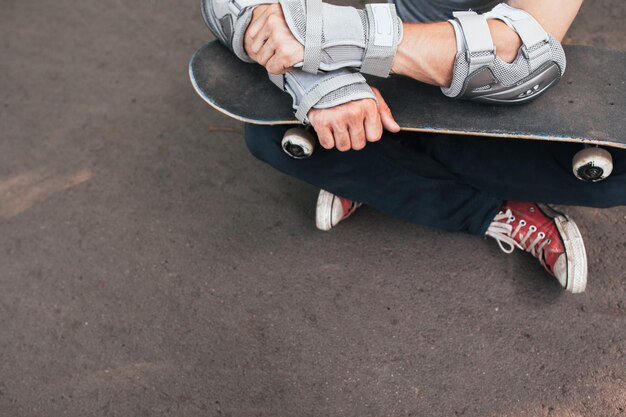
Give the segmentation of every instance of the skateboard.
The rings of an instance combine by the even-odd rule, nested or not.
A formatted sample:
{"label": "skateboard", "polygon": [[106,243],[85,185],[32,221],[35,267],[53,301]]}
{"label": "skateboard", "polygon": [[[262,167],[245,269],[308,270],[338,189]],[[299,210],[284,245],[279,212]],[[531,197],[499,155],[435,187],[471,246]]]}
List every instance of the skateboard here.
{"label": "skateboard", "polygon": [[[562,142],[579,142],[582,150],[573,156],[573,172],[581,180],[598,181],[607,177],[612,169],[611,154],[605,148],[626,148],[626,83],[622,72],[626,66],[626,53],[585,46],[565,45],[565,50],[568,60],[568,67],[562,80],[548,92],[530,103],[517,106],[498,106],[453,99],[444,96],[438,88],[398,75],[385,79],[367,76],[368,83],[380,90],[402,130],[489,137]],[[216,40],[199,48],[190,61],[189,72],[192,83],[198,94],[215,109],[242,122],[265,125],[302,125],[294,116],[291,97],[271,83],[264,68],[259,65],[244,63]],[[288,130],[283,141],[284,150],[295,157],[307,157],[313,150],[315,140],[310,131],[300,127]]]}

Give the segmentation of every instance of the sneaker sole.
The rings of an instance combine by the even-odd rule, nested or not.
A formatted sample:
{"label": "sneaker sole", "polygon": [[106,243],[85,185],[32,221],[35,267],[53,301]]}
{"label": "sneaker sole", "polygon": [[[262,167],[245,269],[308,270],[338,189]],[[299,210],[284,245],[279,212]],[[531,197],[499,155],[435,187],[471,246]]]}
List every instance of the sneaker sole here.
{"label": "sneaker sole", "polygon": [[582,237],[577,225],[566,216],[559,215],[554,218],[556,226],[560,233],[564,244],[567,261],[567,273],[566,290],[575,293],[580,293],[585,291],[587,282],[587,275],[588,269],[586,251]]}
{"label": "sneaker sole", "polygon": [[[332,207],[334,195],[324,190],[321,190],[318,197],[316,207],[316,226],[318,230],[324,231],[328,231],[332,229]],[[330,210],[326,210],[327,207],[330,207]]]}

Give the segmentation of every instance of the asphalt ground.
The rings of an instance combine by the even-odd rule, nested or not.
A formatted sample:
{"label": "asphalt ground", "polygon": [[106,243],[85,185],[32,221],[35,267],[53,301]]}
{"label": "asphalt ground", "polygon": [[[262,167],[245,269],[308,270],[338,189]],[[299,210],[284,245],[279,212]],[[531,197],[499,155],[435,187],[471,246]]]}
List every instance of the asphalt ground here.
{"label": "asphalt ground", "polygon": [[[565,294],[528,254],[504,255],[493,242],[462,234],[449,234],[400,222],[366,207],[333,233],[316,232],[313,219],[316,190],[255,161],[245,150],[241,125],[212,110],[195,95],[187,76],[187,62],[194,49],[211,38],[201,19],[197,1],[0,0],[0,416],[480,416],[624,416],[626,407],[626,237],[626,208],[600,209],[568,208],[585,236],[590,264],[589,289],[582,295]],[[625,5],[622,0],[587,2],[567,41],[626,50]]]}

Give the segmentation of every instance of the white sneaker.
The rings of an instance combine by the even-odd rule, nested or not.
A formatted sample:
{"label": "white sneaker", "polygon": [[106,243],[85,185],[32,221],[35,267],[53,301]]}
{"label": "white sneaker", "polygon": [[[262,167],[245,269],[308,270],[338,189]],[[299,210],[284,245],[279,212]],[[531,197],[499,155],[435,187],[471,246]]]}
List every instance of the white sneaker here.
{"label": "white sneaker", "polygon": [[363,204],[334,195],[326,190],[320,190],[316,207],[316,226],[319,230],[328,231],[342,221],[346,219],[356,211]]}

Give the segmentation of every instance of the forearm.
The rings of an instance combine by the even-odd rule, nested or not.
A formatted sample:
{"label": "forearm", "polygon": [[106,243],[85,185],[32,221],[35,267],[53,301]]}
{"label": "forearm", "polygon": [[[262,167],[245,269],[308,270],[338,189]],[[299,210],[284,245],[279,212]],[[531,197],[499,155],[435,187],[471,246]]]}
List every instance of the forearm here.
{"label": "forearm", "polygon": [[[404,32],[403,41],[399,44],[392,68],[393,73],[404,75],[425,83],[446,87],[450,85],[452,78],[453,67],[457,51],[455,34],[452,25],[446,22],[424,24],[414,23],[407,23],[403,25]],[[489,20],[488,22],[498,56],[506,62],[511,62],[515,57],[521,45],[521,41],[517,34],[502,22],[497,20]]]}

